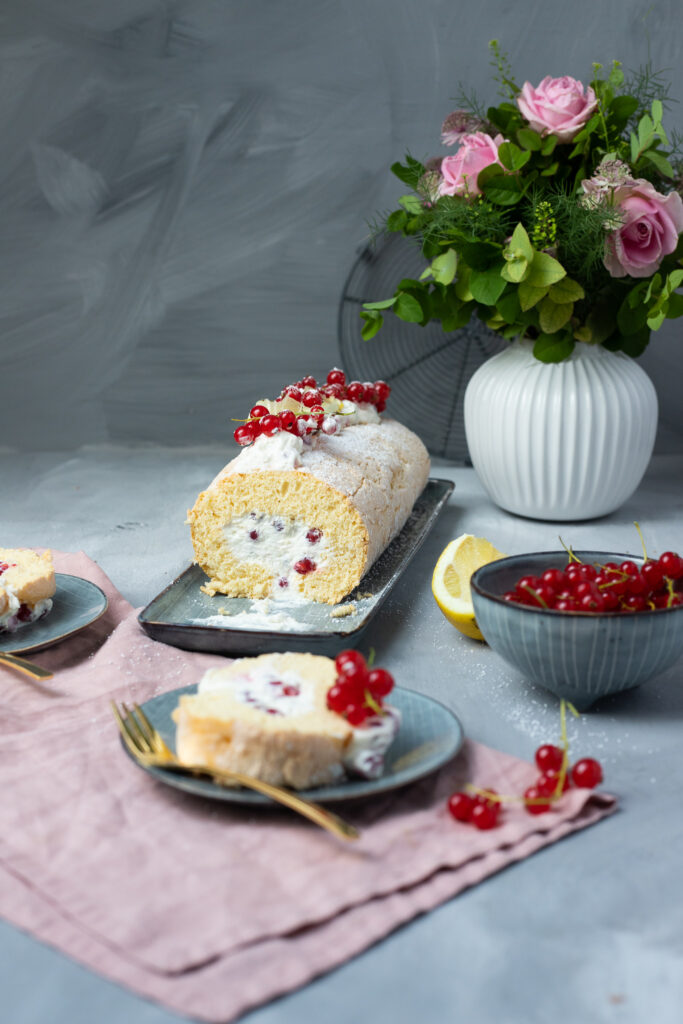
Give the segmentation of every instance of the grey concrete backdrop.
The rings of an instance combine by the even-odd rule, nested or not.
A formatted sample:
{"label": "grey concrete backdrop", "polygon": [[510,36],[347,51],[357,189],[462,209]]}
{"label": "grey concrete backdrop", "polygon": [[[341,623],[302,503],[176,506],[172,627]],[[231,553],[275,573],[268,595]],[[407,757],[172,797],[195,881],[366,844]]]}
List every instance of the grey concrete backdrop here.
{"label": "grey concrete backdrop", "polygon": [[[621,59],[629,69],[647,61],[668,71],[673,96],[683,99],[679,0],[476,0],[223,0],[2,0],[0,24],[0,445],[48,450],[109,441],[188,443],[228,439],[247,402],[306,372],[321,373],[337,360],[336,313],[342,284],[375,212],[388,208],[403,190],[387,169],[407,148],[420,157],[439,152],[439,128],[460,79],[487,101],[496,101],[486,42],[499,37],[519,80],[566,73],[587,80],[593,60]],[[681,322],[662,328],[643,360],[658,388],[662,409],[659,449],[681,447]],[[681,105],[669,110],[668,125],[682,129]]]}

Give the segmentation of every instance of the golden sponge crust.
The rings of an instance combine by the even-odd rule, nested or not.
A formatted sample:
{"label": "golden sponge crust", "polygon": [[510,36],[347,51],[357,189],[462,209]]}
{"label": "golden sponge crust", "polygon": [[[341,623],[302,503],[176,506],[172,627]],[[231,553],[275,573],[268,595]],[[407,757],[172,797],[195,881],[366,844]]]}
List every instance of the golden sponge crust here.
{"label": "golden sponge crust", "polygon": [[9,563],[9,568],[0,575],[0,589],[4,591],[5,587],[13,592],[21,603],[31,606],[54,595],[56,587],[55,575],[51,551],[37,552],[31,549],[22,548],[18,549],[0,548],[0,563]]}

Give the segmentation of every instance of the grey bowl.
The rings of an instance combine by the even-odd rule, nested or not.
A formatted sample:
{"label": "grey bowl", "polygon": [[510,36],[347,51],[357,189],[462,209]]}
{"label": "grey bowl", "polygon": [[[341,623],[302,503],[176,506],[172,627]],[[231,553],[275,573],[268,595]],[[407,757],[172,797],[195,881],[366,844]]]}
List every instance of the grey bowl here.
{"label": "grey bowl", "polygon": [[[683,607],[634,613],[572,613],[558,612],[507,603],[501,598],[525,574],[541,575],[549,567],[566,565],[567,557],[563,550],[515,555],[485,565],[474,573],[471,580],[472,598],[477,624],[490,647],[534,683],[573,703],[579,711],[584,711],[602,697],[638,686],[667,669],[683,654]],[[643,559],[630,555],[580,550],[576,555],[581,561],[602,563],[630,559],[640,564]]]}

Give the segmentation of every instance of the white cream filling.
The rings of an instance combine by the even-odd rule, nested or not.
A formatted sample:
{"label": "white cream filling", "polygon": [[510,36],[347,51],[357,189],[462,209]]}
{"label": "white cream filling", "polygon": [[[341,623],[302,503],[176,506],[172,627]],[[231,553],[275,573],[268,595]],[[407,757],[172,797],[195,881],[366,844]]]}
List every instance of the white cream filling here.
{"label": "white cream filling", "polygon": [[[225,668],[208,669],[198,686],[198,693],[229,692],[234,699],[263,712],[287,717],[303,715],[314,710],[313,687],[309,681],[292,672],[279,673],[264,667],[254,667],[243,675],[226,677]],[[353,735],[342,756],[344,770],[372,779],[381,776],[384,768],[384,755],[399,731],[401,719],[400,711],[389,705],[383,705],[383,714],[366,719],[362,726],[351,727]]]}
{"label": "white cream filling", "polygon": [[53,602],[50,598],[41,600],[32,608],[30,617],[22,621],[17,616],[21,603],[12,589],[6,585],[3,587],[8,598],[8,608],[0,617],[0,630],[12,631],[31,624],[49,613],[52,608]]}
{"label": "white cream filling", "polygon": [[298,674],[286,671],[278,674],[271,669],[256,667],[243,675],[226,677],[222,668],[208,670],[200,682],[198,688],[199,693],[229,692],[233,698],[256,709],[268,713],[286,716],[301,715],[311,712],[315,708],[312,689]]}
{"label": "white cream filling", "polygon": [[[273,578],[272,595],[274,599],[287,599],[298,592],[300,584],[307,574],[298,573],[294,565],[307,557],[318,569],[325,568],[330,558],[330,546],[323,533],[307,524],[287,516],[276,516],[256,510],[247,515],[235,517],[222,529],[225,543],[236,561],[256,563],[263,566]],[[309,535],[316,536],[316,540],[309,539]]]}

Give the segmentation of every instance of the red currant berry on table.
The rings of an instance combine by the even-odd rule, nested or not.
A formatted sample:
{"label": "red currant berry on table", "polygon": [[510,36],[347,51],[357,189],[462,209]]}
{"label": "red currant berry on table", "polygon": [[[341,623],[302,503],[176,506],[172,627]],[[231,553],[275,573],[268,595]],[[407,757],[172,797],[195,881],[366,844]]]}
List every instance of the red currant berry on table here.
{"label": "red currant berry on table", "polygon": [[371,669],[368,675],[367,685],[373,696],[382,698],[388,695],[393,688],[394,684],[393,676],[386,670],[381,668]]}
{"label": "red currant berry on table", "polygon": [[550,809],[550,803],[542,800],[547,794],[541,792],[537,786],[531,786],[524,793],[525,808],[528,813],[536,815],[544,813]]}
{"label": "red currant berry on table", "polygon": [[498,795],[497,791],[487,786],[486,793],[477,793],[474,797],[475,803],[480,804],[484,804],[488,806],[492,806],[499,807],[499,802],[495,799]]}
{"label": "red currant berry on table", "polygon": [[475,802],[471,796],[464,792],[455,792],[450,797],[447,804],[448,810],[454,819],[461,822],[468,822],[471,820],[472,812],[475,806]]}
{"label": "red currant berry on table", "polygon": [[260,404],[256,404],[250,411],[250,418],[259,418],[268,414],[270,412],[266,406]]}
{"label": "red currant berry on table", "polygon": [[496,802],[489,802],[484,804],[480,803],[476,803],[472,810],[470,818],[471,823],[477,828],[481,830],[488,830],[497,826],[500,812],[500,805]]}
{"label": "red currant berry on table", "polygon": [[564,753],[562,749],[552,744],[543,744],[535,751],[535,762],[540,771],[543,773],[550,771],[559,771],[562,765]]}
{"label": "red currant berry on table", "polygon": [[551,769],[541,775],[535,784],[543,796],[552,796],[566,792],[571,786],[569,774],[567,771],[562,780],[562,787],[558,789],[561,775],[560,770]]}
{"label": "red currant berry on table", "polygon": [[571,769],[571,779],[573,784],[579,788],[587,788],[591,789],[598,785],[603,779],[603,775],[601,766],[599,762],[592,758],[585,758],[578,761]]}

